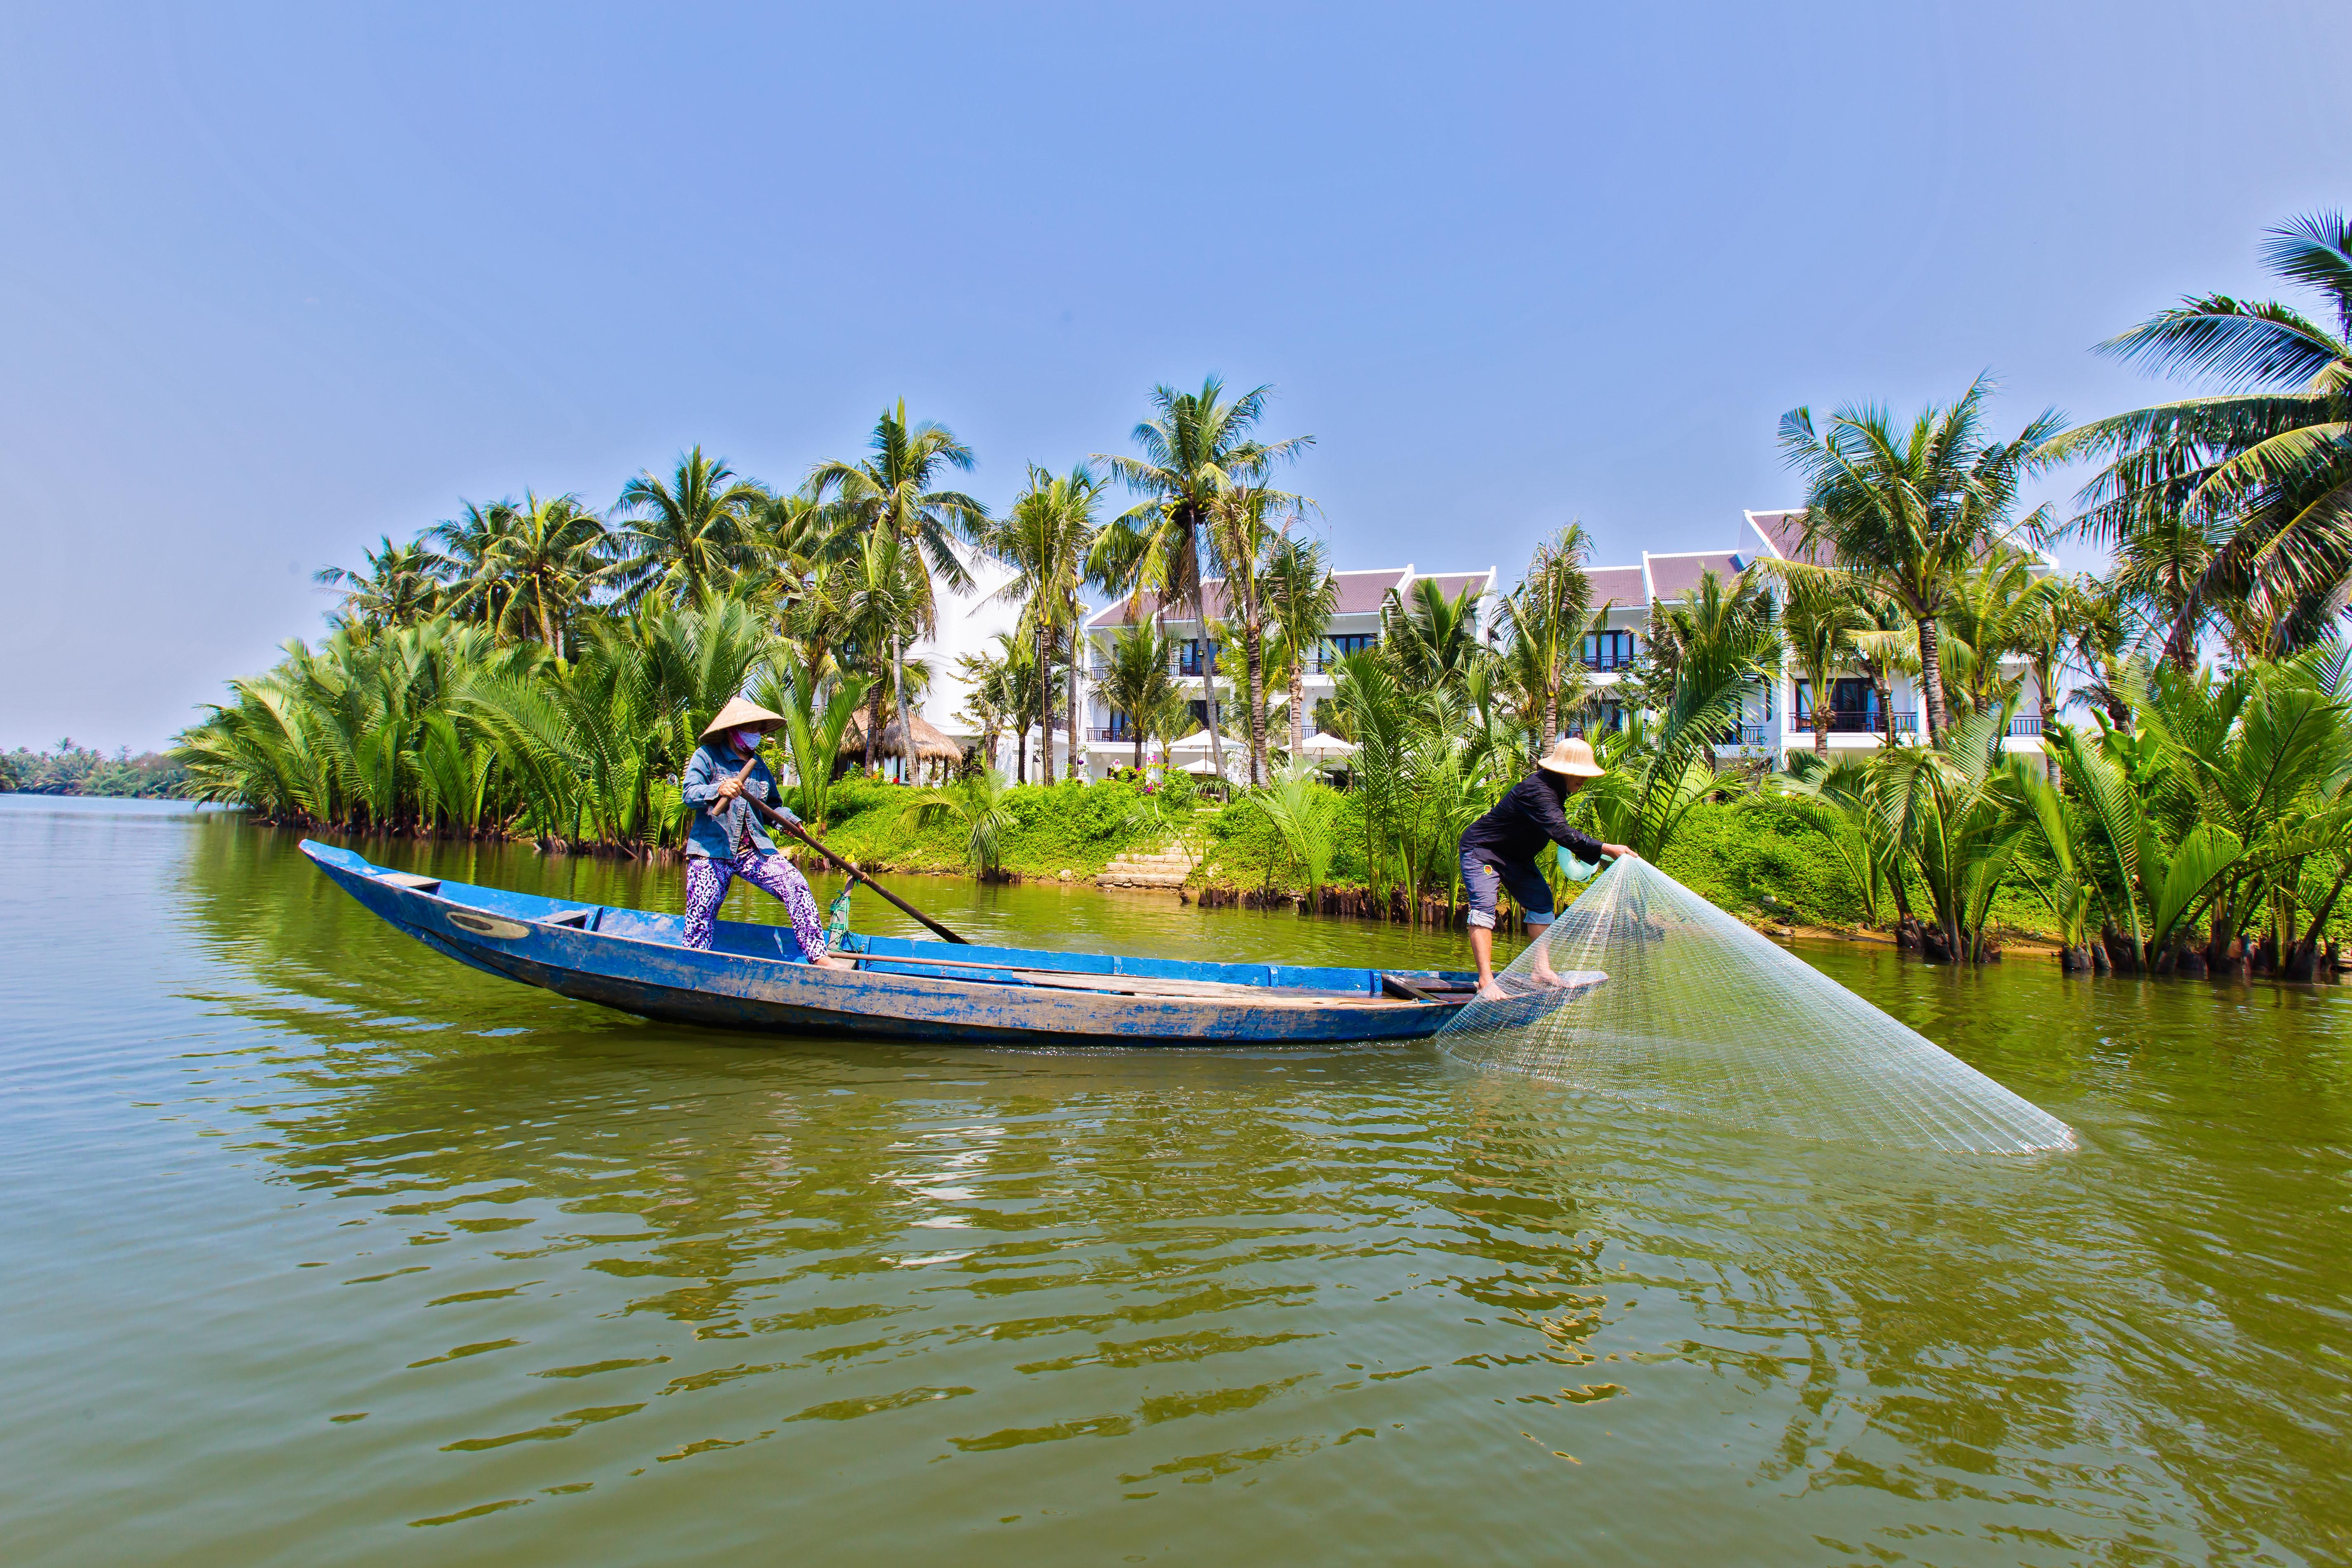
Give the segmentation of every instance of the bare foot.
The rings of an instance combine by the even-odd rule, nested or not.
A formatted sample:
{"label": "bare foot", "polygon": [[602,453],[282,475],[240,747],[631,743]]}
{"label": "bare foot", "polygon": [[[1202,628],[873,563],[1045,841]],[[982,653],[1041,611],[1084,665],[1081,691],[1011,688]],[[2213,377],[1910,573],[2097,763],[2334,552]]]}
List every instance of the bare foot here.
{"label": "bare foot", "polygon": [[1532,978],[1541,984],[1562,989],[1571,988],[1573,983],[1563,978],[1555,971],[1546,967],[1530,970]]}
{"label": "bare foot", "polygon": [[853,971],[857,967],[855,960],[829,954],[819,956],[813,961],[816,966],[828,969],[845,971]]}
{"label": "bare foot", "polygon": [[1489,980],[1479,986],[1476,994],[1479,1000],[1493,1002],[1501,1002],[1508,999],[1507,994],[1502,990],[1498,983]]}

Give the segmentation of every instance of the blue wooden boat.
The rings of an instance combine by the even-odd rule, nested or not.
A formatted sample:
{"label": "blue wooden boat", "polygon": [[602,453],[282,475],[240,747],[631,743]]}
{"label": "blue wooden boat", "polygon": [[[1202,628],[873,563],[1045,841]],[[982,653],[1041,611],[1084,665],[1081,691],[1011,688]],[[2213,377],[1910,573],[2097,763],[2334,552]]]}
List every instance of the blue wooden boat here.
{"label": "blue wooden boat", "polygon": [[710,951],[685,948],[682,918],[467,885],[374,866],[349,850],[305,839],[301,851],[371,911],[444,954],[493,974],[649,1018],[737,1030],[999,1046],[1109,1046],[1332,1044],[1418,1039],[1433,1034],[1474,994],[1475,975],[1466,972],[1408,971],[1200,962],[978,946],[851,933],[838,951],[857,967],[840,971],[809,964],[789,926],[719,921]]}

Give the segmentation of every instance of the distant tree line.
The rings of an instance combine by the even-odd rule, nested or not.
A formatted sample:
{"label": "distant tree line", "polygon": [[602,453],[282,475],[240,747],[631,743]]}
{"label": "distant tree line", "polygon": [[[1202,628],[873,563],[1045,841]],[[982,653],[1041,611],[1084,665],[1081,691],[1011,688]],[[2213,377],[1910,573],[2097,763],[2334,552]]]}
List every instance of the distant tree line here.
{"label": "distant tree line", "polygon": [[176,795],[188,777],[186,768],[172,758],[152,752],[134,756],[125,746],[110,755],[64,738],[53,749],[37,752],[22,747],[0,755],[0,790],[38,795],[106,796],[123,798],[160,798]]}

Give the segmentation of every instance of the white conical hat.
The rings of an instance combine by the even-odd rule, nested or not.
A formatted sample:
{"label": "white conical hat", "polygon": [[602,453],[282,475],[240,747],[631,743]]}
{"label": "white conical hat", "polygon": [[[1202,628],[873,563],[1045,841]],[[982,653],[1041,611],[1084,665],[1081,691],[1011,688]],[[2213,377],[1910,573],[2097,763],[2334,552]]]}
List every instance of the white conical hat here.
{"label": "white conical hat", "polygon": [[784,718],[740,697],[729,700],[701,731],[699,738],[706,741],[719,732],[748,727],[758,727],[763,734],[783,725]]}
{"label": "white conical hat", "polygon": [[1589,778],[1601,776],[1606,771],[1597,764],[1591,746],[1581,738],[1561,737],[1550,752],[1538,760],[1537,766],[1572,777]]}

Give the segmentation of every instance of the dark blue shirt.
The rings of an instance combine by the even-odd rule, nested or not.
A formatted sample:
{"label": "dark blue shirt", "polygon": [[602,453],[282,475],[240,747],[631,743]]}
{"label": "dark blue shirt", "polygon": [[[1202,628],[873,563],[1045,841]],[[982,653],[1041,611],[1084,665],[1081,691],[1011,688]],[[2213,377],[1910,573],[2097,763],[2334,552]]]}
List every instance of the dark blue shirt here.
{"label": "dark blue shirt", "polygon": [[1567,846],[1580,859],[1597,863],[1601,858],[1600,841],[1570,826],[1564,815],[1564,802],[1570,779],[1565,775],[1540,768],[1509,790],[1497,805],[1465,830],[1460,842],[1460,852],[1505,864],[1532,864],[1548,842]]}

